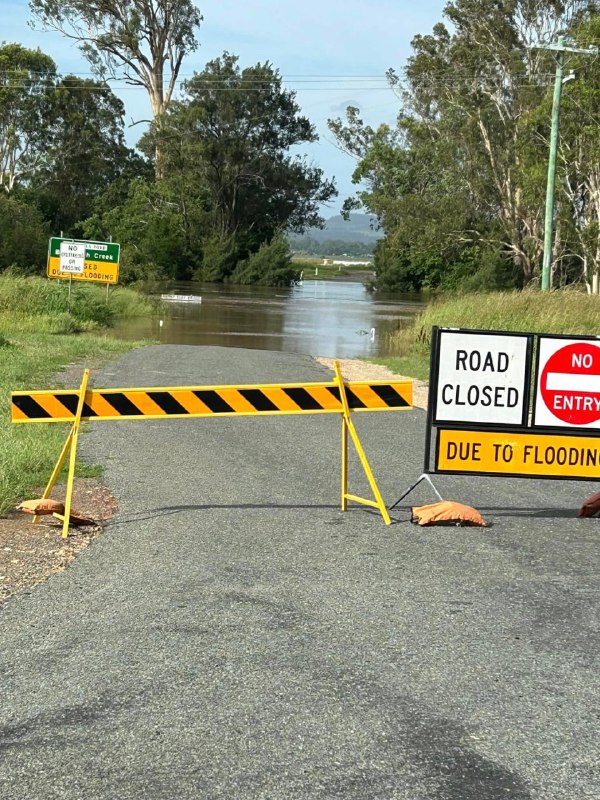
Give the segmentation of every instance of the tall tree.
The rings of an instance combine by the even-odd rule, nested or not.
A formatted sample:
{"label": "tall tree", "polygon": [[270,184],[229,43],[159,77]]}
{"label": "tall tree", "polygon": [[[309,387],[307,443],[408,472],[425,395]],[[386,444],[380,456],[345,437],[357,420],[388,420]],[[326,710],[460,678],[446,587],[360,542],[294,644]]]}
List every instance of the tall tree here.
{"label": "tall tree", "polygon": [[[588,291],[593,294],[600,294],[600,142],[598,134],[600,123],[600,79],[597,68],[597,60],[585,55],[570,56],[568,65],[575,79],[566,86],[561,103],[561,134],[559,142],[558,176],[559,198],[556,226],[565,233],[565,246],[553,261],[553,285],[572,277],[569,273],[582,278]],[[600,17],[598,4],[590,3],[588,8],[577,21],[573,31],[579,46],[597,45],[600,40]],[[573,262],[577,262],[577,268],[573,269]]]}
{"label": "tall tree", "polygon": [[19,181],[24,181],[32,174],[42,157],[51,126],[51,90],[56,77],[56,66],[51,58],[39,50],[28,49],[18,44],[5,44],[0,47],[0,187],[10,193]]}
{"label": "tall tree", "polygon": [[333,181],[325,179],[322,170],[306,162],[302,156],[289,154],[291,148],[317,139],[316,131],[308,119],[301,115],[294,93],[283,88],[280,74],[268,63],[240,69],[237,56],[225,53],[222,57],[209,62],[203,71],[186,83],[184,100],[174,102],[159,126],[154,126],[145,140],[146,152],[152,152],[158,140],[165,154],[165,170],[169,179],[178,183],[181,198],[200,199],[210,217],[210,251],[222,266],[211,269],[210,278],[223,278],[233,270],[237,261],[258,250],[260,245],[271,241],[276,231],[284,228],[300,232],[309,227],[322,224],[318,207],[337,194]]}
{"label": "tall tree", "polygon": [[[387,74],[402,103],[396,145],[405,152],[404,164],[398,160],[396,171],[401,173],[405,200],[419,192],[407,180],[429,152],[422,170],[429,172],[424,195],[429,209],[448,206],[444,197],[457,193],[471,207],[462,224],[471,226],[461,231],[457,214],[455,229],[446,233],[476,247],[499,248],[520,276],[518,283],[523,285],[534,279],[541,258],[543,231],[543,164],[546,158],[543,148],[544,130],[531,121],[547,93],[548,73],[553,73],[553,56],[535,45],[551,42],[558,32],[565,30],[589,3],[580,0],[450,0],[443,11],[449,25],[437,24],[431,34],[414,37],[413,52],[402,77],[392,70]],[[387,169],[369,143],[360,159],[378,179]],[[332,129],[342,144],[353,120],[345,124],[333,120]],[[363,202],[373,203],[378,199],[369,191]]]}
{"label": "tall tree", "polygon": [[[144,87],[148,94],[154,119],[159,119],[171,101],[184,57],[198,47],[196,31],[202,20],[202,15],[192,0],[30,0],[30,10],[45,28],[57,30],[77,42],[94,68],[102,77],[123,78],[130,84]],[[159,152],[156,159],[157,175],[161,172]]]}

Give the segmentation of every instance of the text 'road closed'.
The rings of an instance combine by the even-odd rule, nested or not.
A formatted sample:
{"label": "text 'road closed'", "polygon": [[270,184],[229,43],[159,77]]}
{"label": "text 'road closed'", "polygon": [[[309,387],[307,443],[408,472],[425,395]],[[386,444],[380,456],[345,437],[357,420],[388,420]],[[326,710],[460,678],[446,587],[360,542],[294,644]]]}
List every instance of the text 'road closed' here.
{"label": "text 'road closed'", "polygon": [[531,343],[530,336],[519,335],[442,330],[440,334],[435,402],[435,422],[454,422],[494,424],[517,426],[523,424],[526,411],[526,395]]}

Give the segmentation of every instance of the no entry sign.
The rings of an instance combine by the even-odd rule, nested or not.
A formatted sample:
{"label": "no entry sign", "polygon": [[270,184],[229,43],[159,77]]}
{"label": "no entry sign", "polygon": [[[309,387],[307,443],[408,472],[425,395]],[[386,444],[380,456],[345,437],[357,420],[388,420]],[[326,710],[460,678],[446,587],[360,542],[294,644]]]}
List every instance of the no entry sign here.
{"label": "no entry sign", "polygon": [[600,341],[592,339],[567,339],[540,337],[539,344],[538,374],[534,419],[534,425],[547,427],[600,428]]}

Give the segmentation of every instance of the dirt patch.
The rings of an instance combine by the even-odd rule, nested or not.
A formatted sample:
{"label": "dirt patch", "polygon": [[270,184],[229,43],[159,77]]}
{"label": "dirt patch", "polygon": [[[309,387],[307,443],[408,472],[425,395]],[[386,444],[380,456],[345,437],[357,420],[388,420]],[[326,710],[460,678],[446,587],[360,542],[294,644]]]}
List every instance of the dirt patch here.
{"label": "dirt patch", "polygon": [[[428,383],[396,374],[383,365],[373,364],[357,359],[339,359],[343,377],[349,381],[390,380],[413,380],[413,405],[423,409],[427,409],[428,391]],[[315,360],[333,371],[335,359],[319,357]]]}
{"label": "dirt patch", "polygon": [[[117,510],[117,501],[107,488],[94,478],[75,478],[72,507],[95,520],[97,525],[77,528],[71,527],[68,539],[62,539],[62,523],[51,516],[43,516],[39,524],[32,525],[32,516],[17,511],[7,519],[0,519],[0,605],[16,592],[43,582],[52,574],[63,571],[79,553],[101,534],[103,525]],[[64,500],[66,485],[57,485],[52,493],[53,499]]]}

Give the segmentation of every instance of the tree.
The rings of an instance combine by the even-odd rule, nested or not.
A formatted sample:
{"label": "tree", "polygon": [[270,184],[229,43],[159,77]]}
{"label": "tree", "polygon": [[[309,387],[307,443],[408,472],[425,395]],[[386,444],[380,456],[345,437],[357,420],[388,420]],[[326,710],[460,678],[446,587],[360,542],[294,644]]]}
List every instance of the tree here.
{"label": "tree", "polygon": [[[144,87],[148,94],[154,118],[158,120],[170,104],[184,57],[198,47],[195,33],[202,20],[202,16],[192,0],[30,0],[30,10],[45,28],[57,30],[78,43],[91,64],[102,77],[123,78],[130,84]],[[157,175],[160,175],[160,153],[156,153]]]}
{"label": "tree", "polygon": [[[574,71],[575,78],[564,92],[561,103],[561,134],[559,142],[558,177],[559,195],[557,229],[564,232],[565,245],[553,264],[553,284],[581,276],[589,293],[600,294],[600,144],[598,134],[600,122],[600,81],[594,59],[579,55],[569,58],[569,69]],[[597,43],[600,35],[600,18],[598,6],[592,3],[577,21],[573,31],[579,46],[583,47]]]}
{"label": "tree", "polygon": [[12,266],[16,266],[28,270],[40,272],[45,269],[49,235],[50,231],[47,224],[36,207],[19,201],[12,195],[0,194],[0,219],[8,220],[10,224],[0,225],[0,272]]}
{"label": "tree", "polygon": [[124,105],[104,83],[66,75],[56,83],[49,99],[49,137],[43,158],[29,180],[31,191],[54,231],[63,231],[67,234],[75,234],[74,225],[92,213],[94,201],[115,181],[125,175],[129,179],[148,171],[142,158],[126,147],[124,139]]}
{"label": "tree", "polygon": [[5,44],[0,47],[0,186],[7,192],[11,192],[19,181],[25,181],[33,172],[41,159],[49,137],[51,89],[56,77],[56,66],[51,58],[39,50],[30,50],[18,44]]}
{"label": "tree", "polygon": [[[336,119],[330,124],[342,147],[351,147],[359,159],[357,181],[366,176],[368,189],[358,199],[381,216],[386,230],[395,239],[410,208],[409,198],[419,197],[424,205],[412,209],[413,226],[410,260],[414,258],[414,243],[436,218],[441,225],[430,241],[440,237],[437,246],[440,257],[449,243],[452,250],[457,243],[502,254],[514,268],[519,286],[535,278],[542,254],[544,174],[540,167],[548,157],[542,145],[548,122],[541,125],[535,113],[545,98],[548,72],[553,72],[552,56],[534,45],[552,41],[558,32],[569,27],[588,3],[580,0],[451,0],[443,12],[450,25],[437,24],[430,35],[417,35],[413,41],[413,54],[402,77],[392,70],[387,74],[402,103],[397,130],[386,137],[359,124],[351,112],[345,125]],[[431,272],[434,262],[428,260],[427,272]],[[416,211],[421,214],[422,224],[417,223]],[[507,276],[499,263],[499,276]],[[461,211],[452,215],[453,205]]]}
{"label": "tree", "polygon": [[185,98],[173,104],[159,125],[154,125],[141,144],[147,153],[153,153],[158,143],[165,157],[165,178],[175,186],[183,203],[196,203],[205,208],[208,224],[205,239],[209,244],[211,267],[205,278],[224,279],[231,274],[237,261],[243,260],[270,241],[278,230],[286,229],[301,232],[308,227],[323,225],[318,208],[337,194],[333,181],[324,178],[322,170],[307,163],[303,157],[290,155],[290,148],[317,140],[316,132],[308,119],[300,115],[294,92],[283,89],[279,73],[267,62],[240,70],[236,56],[225,53],[222,57],[209,62],[203,71],[185,83]]}

